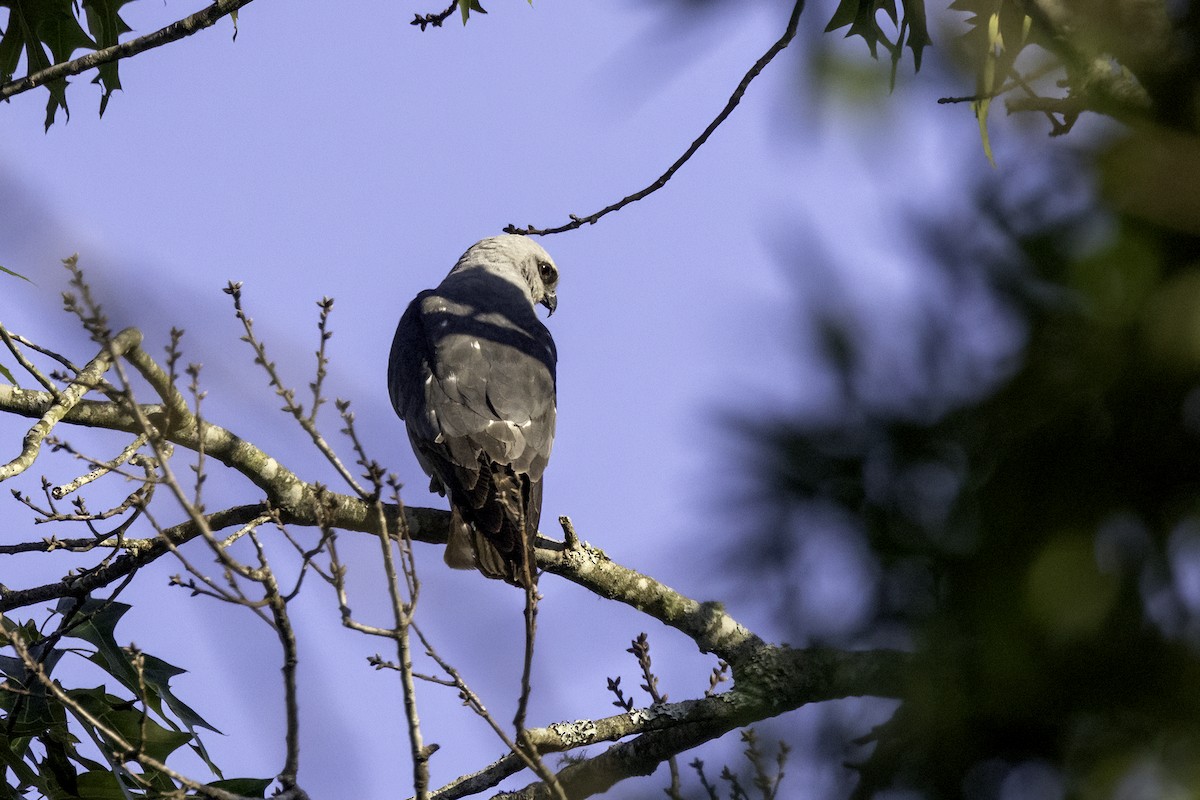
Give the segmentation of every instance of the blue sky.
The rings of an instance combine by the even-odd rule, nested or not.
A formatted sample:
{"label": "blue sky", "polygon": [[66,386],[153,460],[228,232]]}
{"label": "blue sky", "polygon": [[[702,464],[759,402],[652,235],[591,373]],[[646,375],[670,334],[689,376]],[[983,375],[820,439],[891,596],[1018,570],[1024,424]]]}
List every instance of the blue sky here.
{"label": "blue sky", "polygon": [[[172,324],[186,329],[185,358],[204,363],[208,417],[259,443],[305,477],[333,480],[295,426],[277,410],[220,288],[229,280],[243,281],[245,302],[276,362],[298,387],[310,381],[318,298],[335,297],[329,393],[352,400],[370,453],[402,477],[410,505],[434,503],[387,400],[384,368],[395,322],[414,293],[437,283],[466,247],[510,222],[546,226],[598,209],[655,179],[717,112],[742,74],[782,31],[790,4],[760,3],[694,26],[681,24],[670,4],[591,4],[492,0],[487,16],[421,33],[406,23],[428,7],[367,0],[330,15],[327,7],[260,0],[242,11],[236,43],[229,23],[122,64],[123,85],[101,121],[89,75],[73,80],[70,117],[42,134],[43,94],[18,95],[0,116],[0,263],[32,277],[34,285],[5,282],[0,317],[9,328],[86,360],[85,339],[57,309],[65,275],[58,260],[76,251],[116,325],[138,325],[158,353]],[[754,511],[732,505],[745,478],[719,414],[731,412],[754,418],[797,407],[821,414],[834,389],[799,318],[801,308],[825,307],[861,319],[884,375],[916,347],[904,334],[938,293],[911,259],[904,212],[935,212],[982,162],[970,113],[933,105],[935,94],[902,72],[900,90],[873,110],[816,98],[805,92],[799,43],[754,83],[740,108],[666,189],[584,230],[541,239],[561,267],[560,307],[550,324],[560,352],[558,437],[546,481],[544,520],[569,513],[584,538],[693,597],[724,599],[733,613],[769,638],[777,633],[766,599],[733,588],[718,555]],[[273,775],[282,759],[276,644],[250,616],[164,587],[177,566],[162,563],[146,579],[148,599],[119,630],[147,650],[192,670],[178,682],[179,693],[230,735],[208,742],[230,774]],[[383,645],[341,630],[331,594],[313,582],[297,605],[304,712],[302,782],[315,797],[393,798],[409,780],[398,684],[363,661]],[[533,724],[609,714],[604,677],[637,675],[627,642],[646,629],[672,697],[701,694],[712,664],[679,635],[555,580],[545,580]],[[420,548],[424,625],[501,718],[509,719],[519,680],[521,596],[506,586],[444,569],[434,548]],[[423,686],[420,700],[428,738],[444,746],[433,762],[435,785],[493,760],[503,746],[445,690]],[[347,543],[355,612],[379,622],[385,609],[375,542]],[[846,581],[816,581],[810,602],[841,613],[857,588],[851,548]],[[127,5],[126,18],[140,35],[195,9],[144,2]],[[1012,345],[1002,319],[984,318],[966,349],[988,356]],[[837,296],[814,296],[808,269],[837,271]],[[820,787],[834,778],[797,754],[795,778]],[[802,41],[824,27],[831,10],[818,5],[804,14]],[[214,474],[211,500],[247,498],[237,484]],[[13,447],[23,428],[0,419],[0,432]],[[867,65],[872,82],[885,85],[885,66]],[[333,440],[339,427],[330,407],[324,429]],[[858,40],[838,49],[866,58]]]}

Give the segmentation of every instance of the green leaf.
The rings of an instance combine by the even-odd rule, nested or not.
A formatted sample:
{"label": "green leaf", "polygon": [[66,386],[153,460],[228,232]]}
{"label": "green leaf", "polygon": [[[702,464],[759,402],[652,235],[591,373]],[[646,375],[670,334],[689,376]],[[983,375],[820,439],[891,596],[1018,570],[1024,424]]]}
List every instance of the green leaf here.
{"label": "green leaf", "polygon": [[903,0],[904,19],[908,26],[908,36],[906,44],[912,50],[915,70],[920,71],[923,52],[924,48],[932,44],[932,40],[928,32],[924,0]]}
{"label": "green leaf", "polygon": [[33,283],[29,278],[19,273],[0,265],[0,272],[19,278],[28,282]]}
{"label": "green leaf", "polygon": [[[40,774],[47,778],[51,787],[58,787],[65,793],[67,797],[74,798],[79,796],[78,783],[78,772],[71,762],[66,748],[63,743],[48,739],[43,739],[42,743],[45,748],[45,757],[38,765],[38,770]],[[52,788],[51,795],[57,795]]]}
{"label": "green leaf", "polygon": [[187,671],[149,654],[144,654],[143,678],[148,687],[152,688],[159,694],[179,720],[188,728],[202,727],[219,734],[222,732],[207,722],[196,712],[172,693],[169,686],[170,679]]}
{"label": "green leaf", "polygon": [[[892,83],[905,46],[911,48],[915,68],[919,71],[924,48],[931,43],[927,25],[924,0],[902,0],[899,10],[895,0],[841,0],[825,30],[829,32],[848,26],[847,37],[862,36],[873,58],[878,58],[878,48],[881,44],[891,55],[893,64],[892,73]],[[894,41],[880,26],[877,19],[879,11],[885,12],[896,29]]]}
{"label": "green leaf", "polygon": [[[21,52],[25,54],[27,75],[46,68],[52,64],[66,62],[77,49],[95,49],[95,43],[82,28],[76,18],[72,0],[5,0],[0,6],[9,8],[9,26],[0,42],[0,76],[6,80],[15,72]],[[69,115],[66,99],[67,79],[61,78],[45,84],[49,94],[45,124],[47,130],[53,123],[59,106]]]}
{"label": "green leaf", "polygon": [[115,775],[110,770],[95,770],[83,773],[77,776],[77,783],[80,800],[128,800],[129,796],[123,788]]}
{"label": "green leaf", "polygon": [[207,786],[219,789],[245,797],[264,798],[266,790],[275,779],[237,778],[217,781],[207,784]]}
{"label": "green leaf", "polygon": [[[101,49],[119,44],[119,36],[132,30],[120,16],[120,8],[133,0],[84,0],[83,7],[89,30],[96,43],[97,47]],[[119,61],[112,61],[98,66],[98,73],[92,83],[101,85],[103,91],[100,104],[100,115],[103,115],[112,92],[121,88],[118,70]]]}
{"label": "green leaf", "polygon": [[22,785],[36,786],[40,783],[38,774],[22,756],[27,752],[30,741],[28,738],[12,739],[0,732],[0,764],[12,771]]}
{"label": "green leaf", "polygon": [[[175,731],[185,730],[194,750],[217,776],[221,772],[209,755],[199,735],[198,727],[221,733],[172,692],[169,680],[186,671],[150,654],[143,653],[140,678],[130,652],[119,646],[115,638],[115,627],[131,606],[122,603],[102,601],[88,598],[78,612],[83,620],[69,631],[65,636],[81,639],[96,647],[96,652],[87,657],[140,698],[156,717]],[[64,598],[56,609],[63,614],[68,613],[76,601]],[[177,718],[172,719],[167,710]]]}
{"label": "green leaf", "polygon": [[997,3],[992,0],[954,0],[950,9],[971,14],[967,21],[968,31],[963,36],[964,48],[977,69],[976,88],[976,100],[972,105],[978,120],[985,154],[994,167],[987,130],[987,114],[992,98],[1008,90],[1016,83],[1005,84],[1013,73],[1015,61],[1030,39],[1030,21],[1019,4]]}
{"label": "green leaf", "polygon": [[[115,641],[114,634],[116,624],[132,607],[124,603],[87,598],[81,602],[71,598],[63,598],[56,604],[56,612],[66,617],[74,613],[75,617],[70,628],[64,635],[70,638],[78,638],[95,646],[98,652],[103,653],[111,664],[128,664],[128,660]],[[114,677],[121,677],[114,672]]]}
{"label": "green leaf", "polygon": [[479,0],[459,0],[459,6],[462,18],[463,24],[466,24],[471,11],[475,11],[481,14],[487,14],[486,10],[480,5]]}
{"label": "green leaf", "polygon": [[995,169],[996,165],[991,148],[987,124],[987,117],[991,99],[986,97],[972,103],[972,107],[977,118],[981,137],[982,146],[986,156],[991,166]]}
{"label": "green leaf", "polygon": [[12,79],[19,62],[23,47],[23,41],[10,17],[10,23],[9,27],[0,38],[0,83],[5,83]]}
{"label": "green leaf", "polygon": [[[0,692],[0,709],[6,712],[3,733],[7,736],[21,739],[48,736],[52,738],[64,738],[69,736],[66,727],[66,715],[60,703],[47,693],[43,683],[30,673],[22,660],[11,656],[0,656],[0,671],[5,677],[7,682],[20,692]],[[31,655],[40,659],[43,670],[49,676],[65,652],[56,648],[45,652],[45,641],[29,641],[30,637],[25,639]]]}
{"label": "green leaf", "polygon": [[5,365],[0,364],[0,374],[11,384],[19,388],[19,384],[9,369],[4,366]]}
{"label": "green leaf", "polygon": [[96,43],[80,25],[73,12],[73,7],[69,0],[17,0],[16,5],[22,7],[28,19],[32,21],[33,29],[38,39],[48,47],[55,63],[67,62],[77,49],[96,49]]}
{"label": "green leaf", "polygon": [[[130,702],[119,697],[106,693],[104,685],[91,689],[68,689],[68,695],[98,720],[121,736],[127,743],[140,748],[148,755],[161,762],[165,761],[171,753],[191,740],[191,734],[163,728],[141,711],[130,707]],[[96,734],[104,739],[104,734],[97,730]]]}

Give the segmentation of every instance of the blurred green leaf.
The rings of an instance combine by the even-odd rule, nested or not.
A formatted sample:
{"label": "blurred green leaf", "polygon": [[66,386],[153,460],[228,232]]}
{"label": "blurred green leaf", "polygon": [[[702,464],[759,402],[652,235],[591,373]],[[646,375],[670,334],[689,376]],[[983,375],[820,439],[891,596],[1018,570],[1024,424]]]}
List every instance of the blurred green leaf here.
{"label": "blurred green leaf", "polygon": [[272,783],[274,779],[238,778],[217,781],[207,784],[208,786],[246,797],[264,798],[266,790]]}
{"label": "blurred green leaf", "polygon": [[[829,32],[845,27],[849,28],[845,36],[861,36],[867,45],[872,56],[878,59],[878,46],[882,45],[889,53],[893,64],[892,81],[894,85],[895,71],[906,45],[912,51],[915,69],[919,71],[924,50],[931,42],[927,27],[924,0],[903,0],[898,10],[896,0],[841,0],[825,30]],[[895,39],[890,38],[879,25],[877,17],[881,11],[887,14],[896,29]]]}
{"label": "blurred green leaf", "polygon": [[7,268],[3,266],[0,266],[0,271],[11,276],[19,278],[28,282],[32,283],[32,281],[27,277],[19,273]]}
{"label": "blurred green leaf", "polygon": [[983,149],[989,163],[994,169],[996,165],[991,148],[987,122],[988,113],[992,99],[988,97],[984,97],[971,103],[971,105],[977,119]]}
{"label": "blurred green leaf", "polygon": [[1097,566],[1094,542],[1091,536],[1081,533],[1065,533],[1052,538],[1033,559],[1027,578],[1027,604],[1031,617],[1053,636],[1074,639],[1092,635],[1097,631],[1112,608],[1119,588],[1119,577],[1112,574],[1102,574]]}

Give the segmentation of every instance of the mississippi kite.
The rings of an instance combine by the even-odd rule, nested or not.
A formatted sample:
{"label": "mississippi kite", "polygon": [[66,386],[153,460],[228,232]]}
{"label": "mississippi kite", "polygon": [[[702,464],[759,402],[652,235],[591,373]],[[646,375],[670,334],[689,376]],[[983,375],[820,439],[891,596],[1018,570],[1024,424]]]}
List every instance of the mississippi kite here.
{"label": "mississippi kite", "polygon": [[432,480],[430,489],[449,496],[452,514],[450,540],[445,551],[446,562],[454,568],[477,568],[486,575],[521,586],[534,569],[529,559],[541,512],[543,474],[551,451],[556,421],[556,349],[550,333],[535,314],[535,303],[555,310],[558,269],[544,249],[525,236],[507,235],[484,239],[469,248],[437,288],[419,293],[401,317],[393,340],[388,369],[389,392],[396,412],[403,419],[419,463]]}

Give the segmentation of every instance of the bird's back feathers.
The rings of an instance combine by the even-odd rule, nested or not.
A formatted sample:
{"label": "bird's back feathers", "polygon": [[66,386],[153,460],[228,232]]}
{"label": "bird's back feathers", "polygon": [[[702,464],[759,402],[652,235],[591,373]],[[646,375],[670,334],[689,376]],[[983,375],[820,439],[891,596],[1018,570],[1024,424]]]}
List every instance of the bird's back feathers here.
{"label": "bird's back feathers", "polygon": [[406,425],[416,456],[437,490],[449,495],[453,513],[451,544],[446,559],[453,566],[467,566],[465,553],[472,553],[475,566],[488,575],[522,585],[525,564],[540,517],[543,474],[552,448],[555,425],[555,347],[549,332],[535,314],[530,296],[511,280],[489,269],[454,270],[436,289],[421,292],[403,313],[393,341],[388,374],[392,404]]}

